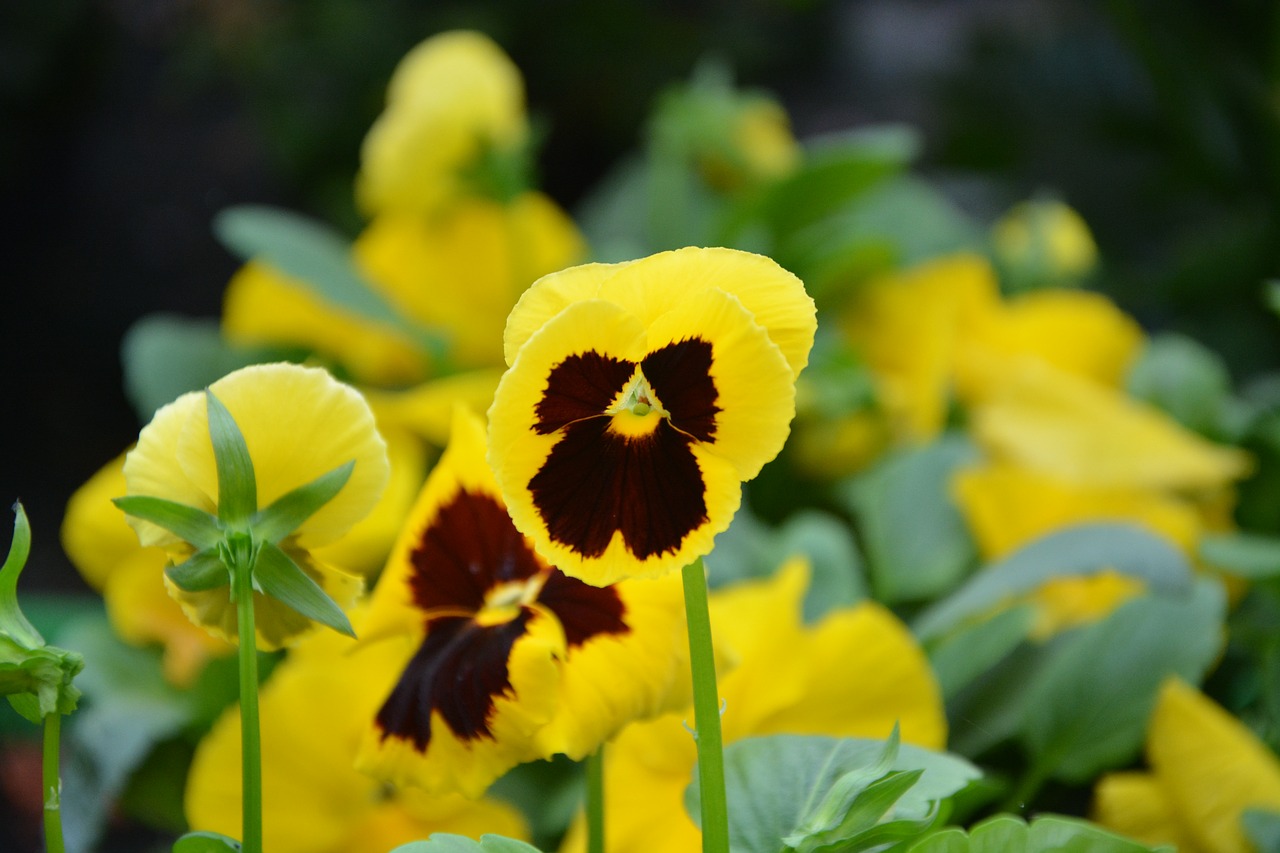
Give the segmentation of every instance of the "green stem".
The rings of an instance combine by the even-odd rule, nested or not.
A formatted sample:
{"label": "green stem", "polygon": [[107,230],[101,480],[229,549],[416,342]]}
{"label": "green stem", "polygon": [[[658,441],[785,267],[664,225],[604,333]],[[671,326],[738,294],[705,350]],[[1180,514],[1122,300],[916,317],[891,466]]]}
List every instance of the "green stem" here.
{"label": "green stem", "polygon": [[588,853],[605,853],[605,817],[604,812],[605,798],[603,769],[604,765],[604,744],[586,759],[586,808]]}
{"label": "green stem", "polygon": [[698,559],[683,568],[682,573],[692,672],[701,810],[703,853],[729,853],[728,814],[720,720],[720,706],[717,688],[706,580],[702,560]]}
{"label": "green stem", "polygon": [[43,806],[46,853],[64,853],[64,843],[60,809],[61,783],[59,773],[60,730],[61,714],[55,711],[44,716],[43,737]]}
{"label": "green stem", "polygon": [[238,652],[242,755],[242,788],[243,800],[242,847],[243,853],[262,853],[262,810],[260,736],[258,704],[258,674],[252,579],[252,563],[231,567],[238,622]]}

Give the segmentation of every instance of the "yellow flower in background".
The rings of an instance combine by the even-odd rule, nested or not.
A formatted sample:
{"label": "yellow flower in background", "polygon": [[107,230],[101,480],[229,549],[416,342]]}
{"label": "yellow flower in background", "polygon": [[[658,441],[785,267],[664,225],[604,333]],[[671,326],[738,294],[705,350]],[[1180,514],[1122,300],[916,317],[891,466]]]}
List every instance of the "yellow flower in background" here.
{"label": "yellow flower in background", "polygon": [[1097,485],[1076,483],[1027,467],[990,462],[958,470],[952,481],[953,494],[985,561],[1001,558],[1040,536],[1077,523],[1130,520],[1163,537],[1190,557],[1195,554],[1204,524],[1195,504],[1174,494],[1126,485]]}
{"label": "yellow flower in background", "polygon": [[384,667],[393,674],[368,716],[359,766],[375,776],[435,793],[455,791],[478,797],[493,780],[519,763],[562,753],[581,760],[632,720],[650,717],[667,709],[678,674],[682,672],[685,646],[681,586],[675,577],[652,581],[630,581],[599,589],[569,577],[546,563],[512,524],[485,458],[485,424],[476,416],[459,409],[447,450],[425,485],[373,596],[361,630]]}
{"label": "yellow flower in background", "polygon": [[660,576],[705,555],[738,508],[742,484],[782,449],[794,413],[795,377],[806,363],[816,327],[815,310],[800,281],[767,258],[735,250],[687,248],[615,265],[589,264],[540,279],[521,299],[508,321],[504,345],[510,367],[499,386],[490,413],[489,458],[515,525],[533,541],[539,553],[567,574],[601,586],[625,577]]}
{"label": "yellow flower in background", "polygon": [[1018,204],[996,223],[992,230],[992,244],[997,258],[1016,278],[1028,278],[1033,283],[1063,284],[1078,281],[1094,269],[1098,259],[1097,247],[1086,223],[1074,209],[1059,201],[1031,201]]}
{"label": "yellow flower in background", "polygon": [[703,141],[698,162],[703,176],[708,184],[718,189],[729,191],[748,185],[782,178],[794,171],[801,161],[801,150],[791,131],[789,117],[780,104],[766,97],[732,93],[725,96],[730,101],[722,106],[729,114],[720,121],[707,123],[716,129],[712,137]]}
{"label": "yellow flower in background", "polygon": [[478,32],[458,31],[439,34],[421,43],[402,59],[389,84],[386,107],[365,137],[356,189],[359,206],[368,213],[397,212],[425,213],[436,209],[467,193],[466,175],[488,151],[510,150],[522,144],[527,134],[523,84],[519,70],[493,41]]}
{"label": "yellow flower in background", "polygon": [[994,459],[1012,463],[1070,482],[1088,486],[1207,492],[1215,491],[1245,476],[1251,469],[1251,458],[1241,450],[1215,445],[1184,428],[1162,412],[1111,389],[1040,362],[1026,360],[1010,366],[996,393],[971,410],[972,433]]}
{"label": "yellow flower in background", "polygon": [[1252,853],[1239,821],[1245,809],[1280,810],[1280,760],[1242,723],[1191,686],[1173,678],[1163,685],[1148,730],[1146,751],[1150,772],[1109,773],[1097,783],[1093,817],[1105,826],[1149,844],[1172,843],[1183,853]]}
{"label": "yellow flower in background", "polygon": [[167,593],[163,573],[168,559],[162,548],[143,548],[124,515],[110,501],[127,493],[124,471],[125,456],[121,455],[98,471],[74,493],[68,503],[61,530],[63,549],[87,583],[103,595],[109,620],[115,632],[126,642],[143,646],[158,643],[163,649],[162,668],[167,681],[179,686],[191,685],[210,658],[229,655],[234,647],[192,623],[175,599]]}
{"label": "yellow flower in background", "polygon": [[[456,794],[429,796],[421,792],[391,787],[355,770],[354,762],[363,733],[387,684],[390,671],[389,649],[369,648],[357,654],[355,641],[328,630],[308,636],[273,673],[261,693],[260,712],[263,752],[264,847],[274,853],[381,853],[439,831],[476,837],[493,832],[520,839],[529,837],[524,819],[512,806],[490,799],[473,801]],[[192,829],[238,836],[241,824],[241,785],[239,767],[240,718],[229,708],[200,743],[191,766],[185,793],[185,811]],[[370,657],[381,658],[382,665],[371,664]]]}
{"label": "yellow flower in background", "polygon": [[240,345],[299,346],[336,362],[357,382],[381,388],[404,387],[438,376],[442,366],[462,371],[502,364],[501,336],[507,314],[525,289],[535,279],[579,260],[586,250],[581,236],[568,216],[542,194],[525,193],[507,204],[470,197],[431,217],[392,215],[377,217],[353,243],[354,263],[377,292],[407,321],[443,338],[445,366],[434,362],[434,356],[403,331],[368,320],[321,299],[304,284],[259,263],[248,263],[233,277],[224,296],[222,328],[229,340]]}
{"label": "yellow flower in background", "polygon": [[878,379],[882,405],[887,412],[893,430],[903,441],[925,443],[938,435],[946,422],[959,349],[975,327],[996,310],[999,301],[998,284],[988,262],[975,255],[961,254],[931,261],[868,283],[859,293],[843,318],[842,327],[852,346],[861,354]]}
{"label": "yellow flower in background", "polygon": [[[355,464],[340,491],[278,544],[282,550],[338,603],[350,603],[361,588],[360,577],[321,563],[313,551],[336,542],[377,504],[389,476],[385,442],[376,430],[372,413],[360,395],[322,370],[287,364],[254,365],[234,372],[210,386],[210,390],[229,411],[242,432],[254,465],[258,507],[268,507],[278,498],[349,462]],[[127,455],[124,470],[128,495],[161,498],[216,515],[218,506],[218,475],[209,429],[205,394],[194,391],[161,408],[142,431],[136,447]],[[225,587],[195,592],[180,589],[166,578],[170,591],[193,621],[230,642],[236,638],[236,612]],[[255,592],[256,626],[259,644],[265,648],[277,648],[312,624],[306,617],[273,598]],[[192,546],[161,526],[131,515],[128,520],[144,547],[160,547],[175,565],[193,554]]]}
{"label": "yellow flower in background", "polygon": [[[725,744],[747,737],[783,733],[886,738],[896,721],[904,741],[935,749],[944,747],[947,728],[942,699],[927,658],[907,628],[888,610],[871,601],[833,611],[812,627],[801,623],[801,605],[809,579],[805,561],[794,559],[769,580],[745,583],[711,593],[710,606],[713,629],[728,670],[718,679],[724,704],[722,723]],[[605,765],[606,846],[612,853],[693,852],[701,849],[700,833],[685,811],[682,798],[696,762],[696,746],[684,722],[692,719],[692,708],[628,727],[607,749]],[[579,821],[564,844],[565,851],[585,850],[585,834]]]}

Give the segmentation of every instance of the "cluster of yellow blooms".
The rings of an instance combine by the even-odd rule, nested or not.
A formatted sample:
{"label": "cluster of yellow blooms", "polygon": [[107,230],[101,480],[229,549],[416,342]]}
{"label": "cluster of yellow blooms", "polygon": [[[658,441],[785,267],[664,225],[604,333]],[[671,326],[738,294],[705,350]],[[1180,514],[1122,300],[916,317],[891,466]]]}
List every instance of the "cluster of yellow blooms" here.
{"label": "cluster of yellow blooms", "polygon": [[[826,476],[858,469],[886,450],[930,443],[961,413],[981,458],[955,473],[950,490],[983,559],[999,558],[1042,535],[1082,521],[1133,520],[1195,557],[1202,534],[1229,528],[1234,483],[1250,471],[1246,454],[1207,442],[1125,393],[1124,379],[1145,343],[1139,326],[1102,296],[1066,286],[1002,297],[993,263],[975,254],[956,254],[867,281],[822,325],[871,369],[879,405],[831,421],[808,408],[804,376],[818,321],[801,281],[766,257],[730,249],[684,248],[621,264],[583,263],[588,247],[569,217],[544,195],[525,188],[495,191],[495,175],[520,156],[529,136],[520,74],[496,45],[474,32],[432,37],[404,59],[389,86],[386,110],[367,134],[355,195],[369,221],[351,249],[357,270],[408,323],[444,336],[444,349],[341,308],[262,260],[247,263],[228,285],[221,328],[232,343],[302,346],[352,381],[345,386],[321,368],[276,364],[243,368],[210,386],[242,430],[256,469],[259,506],[353,459],[352,479],[280,546],[350,614],[358,639],[305,630],[309,621],[263,594],[255,596],[260,649],[289,648],[262,691],[267,850],[375,853],[438,831],[530,837],[523,814],[485,791],[513,766],[562,754],[578,761],[610,742],[605,778],[609,851],[698,850],[699,834],[681,799],[697,755],[683,722],[692,716],[679,568],[706,554],[740,507],[744,484],[780,452],[797,417],[792,460]],[[833,609],[812,625],[801,617],[810,568],[797,556],[768,578],[726,586],[711,595],[726,741],[775,733],[886,737],[896,722],[905,741],[942,750],[948,725],[941,693],[923,648],[890,609],[871,601]],[[165,674],[176,686],[190,685],[210,658],[231,653],[237,618],[223,591],[184,592],[165,577],[192,549],[168,531],[116,511],[109,498],[149,494],[215,512],[219,482],[201,393],[161,408],[129,454],[111,462],[72,497],[62,531],[66,550],[91,585],[102,592],[113,627],[126,642],[163,646]],[[1108,774],[1097,787],[1096,820],[1139,839],[1207,851],[1246,850],[1237,822],[1245,806],[1280,808],[1280,763],[1244,727],[1188,685],[1171,681],[1163,690],[1149,731],[1149,771]],[[185,806],[192,828],[235,834],[240,824],[239,718],[228,712],[202,741],[189,775]],[[785,174],[801,156],[776,105],[761,104],[737,117],[737,158],[709,157],[709,183],[729,186]],[[1088,578],[1053,581],[1033,593],[1039,638],[1100,617],[1143,590],[1139,581],[1106,571]],[[1089,233],[1067,210],[1051,229],[1050,255],[1070,279],[1093,262]],[[1028,251],[1028,226],[1015,216],[996,233],[997,250],[1015,261]],[[564,850],[585,849],[581,820],[570,827]]]}

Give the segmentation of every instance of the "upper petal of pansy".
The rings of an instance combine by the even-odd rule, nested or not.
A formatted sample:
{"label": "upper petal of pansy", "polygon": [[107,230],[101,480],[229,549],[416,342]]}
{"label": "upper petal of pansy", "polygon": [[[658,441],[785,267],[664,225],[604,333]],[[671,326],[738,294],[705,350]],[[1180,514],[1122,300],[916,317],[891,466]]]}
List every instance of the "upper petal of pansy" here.
{"label": "upper petal of pansy", "polygon": [[[352,525],[368,514],[381,495],[390,473],[385,446],[366,401],[352,388],[336,381],[324,370],[288,364],[255,365],[233,372],[209,387],[212,392],[231,413],[244,436],[254,467],[259,508],[264,508],[283,495],[350,461],[355,463],[349,479],[338,494],[304,522],[293,536],[300,548],[318,547],[339,539]],[[195,395],[180,432],[166,433],[164,467],[168,473],[179,467],[198,492],[216,500],[218,486],[215,460],[209,434],[204,395]],[[130,494],[167,494],[148,491],[130,481]],[[149,427],[140,436],[139,450],[146,439]]]}
{"label": "upper petal of pansy", "polygon": [[620,305],[647,325],[682,303],[694,293],[708,288],[734,295],[778,347],[790,367],[793,381],[806,364],[816,331],[816,309],[800,280],[767,257],[732,249],[687,247],[620,264],[595,264],[554,273],[534,283],[509,316],[505,340],[505,352],[509,365],[524,342],[542,325],[574,300],[598,298]]}
{"label": "upper petal of pansy", "polygon": [[490,412],[490,461],[516,525],[552,564],[597,586],[630,576],[658,576],[709,552],[714,536],[726,527],[741,499],[741,482],[781,449],[794,408],[794,387],[784,358],[736,299],[715,289],[695,293],[648,330],[622,307],[596,300],[574,303],[544,325],[522,348],[500,385]]}

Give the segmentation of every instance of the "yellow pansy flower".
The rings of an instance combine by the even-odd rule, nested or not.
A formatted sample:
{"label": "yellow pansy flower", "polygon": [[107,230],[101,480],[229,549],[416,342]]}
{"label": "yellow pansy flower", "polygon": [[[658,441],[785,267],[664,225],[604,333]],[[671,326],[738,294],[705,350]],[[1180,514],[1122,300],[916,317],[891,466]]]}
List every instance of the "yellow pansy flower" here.
{"label": "yellow pansy flower", "polygon": [[1094,818],[1101,824],[1149,844],[1172,843],[1183,853],[1249,853],[1253,850],[1240,825],[1245,809],[1280,810],[1280,761],[1245,725],[1198,691],[1180,680],[1170,679],[1161,689],[1148,731],[1146,753],[1150,771],[1109,774],[1100,779],[1095,793]]}
{"label": "yellow pansy flower", "polygon": [[497,777],[518,763],[561,753],[583,759],[628,722],[664,711],[685,658],[681,586],[675,577],[595,588],[568,576],[546,563],[512,524],[485,458],[485,424],[476,416],[459,409],[449,445],[423,489],[374,594],[362,630],[378,654],[392,658],[393,683],[379,692],[379,705],[370,714],[359,766],[376,776],[435,792],[459,791],[477,797]]}
{"label": "yellow pansy flower", "polygon": [[571,575],[601,586],[625,577],[660,576],[710,551],[714,536],[726,528],[740,502],[741,485],[781,450],[794,413],[795,377],[806,363],[816,327],[815,310],[800,281],[767,258],[735,250],[686,248],[616,265],[589,264],[542,278],[521,299],[508,321],[504,344],[509,365],[490,408],[490,460],[515,524],[549,561]]}
{"label": "yellow pansy flower", "polygon": [[1074,209],[1058,200],[1022,202],[1016,205],[996,223],[992,230],[993,247],[999,261],[1008,266],[1013,274],[1053,283],[1067,283],[1081,279],[1095,267],[1098,257],[1097,246],[1085,221]]}
{"label": "yellow pansy flower", "polygon": [[[941,695],[926,657],[908,629],[892,613],[872,601],[833,611],[812,627],[800,621],[809,570],[803,560],[792,560],[771,579],[740,584],[711,594],[710,606],[713,629],[728,668],[718,681],[724,705],[722,720],[725,744],[751,736],[788,733],[886,738],[896,721],[904,741],[931,748],[945,746],[946,722]],[[692,853],[701,849],[701,834],[684,809],[683,796],[696,762],[696,746],[684,722],[693,717],[691,708],[630,726],[607,748],[605,764],[606,848],[614,853],[647,853],[655,850]],[[567,838],[564,851],[585,850],[585,835],[579,822]]]}
{"label": "yellow pansy flower", "polygon": [[[356,654],[356,642],[330,631],[309,635],[274,672],[260,694],[260,711],[263,751],[264,848],[277,853],[381,853],[439,831],[474,837],[493,832],[517,838],[528,838],[526,822],[512,806],[490,799],[473,801],[456,794],[430,796],[418,791],[394,788],[355,770],[354,762],[367,721],[375,711],[379,693],[386,691],[390,649],[371,648]],[[237,836],[241,826],[240,717],[230,708],[200,743],[191,766],[185,793],[185,811],[192,829]],[[370,656],[381,659],[382,666],[371,664]]]}
{"label": "yellow pansy flower", "polygon": [[482,34],[470,31],[454,31],[433,36],[415,47],[399,64],[389,84],[386,108],[365,137],[356,189],[360,207],[371,214],[388,211],[429,212],[467,192],[465,172],[474,167],[487,150],[511,149],[521,144],[527,135],[523,83],[518,69],[494,42]]}
{"label": "yellow pansy flower", "polygon": [[[288,364],[255,365],[233,372],[209,388],[238,424],[253,463],[258,507],[265,507],[290,492],[347,463],[355,463],[340,491],[279,543],[279,547],[333,598],[350,603],[362,586],[359,577],[322,563],[313,552],[338,540],[376,505],[389,477],[386,447],[367,405],[355,390],[336,381],[325,371]],[[162,499],[216,515],[219,479],[210,433],[206,394],[190,392],[158,410],[123,464],[128,495]],[[170,591],[193,621],[226,640],[236,639],[237,614],[225,587],[198,591],[183,590],[166,578]],[[311,624],[308,619],[276,599],[255,592],[257,640],[263,648],[276,648]],[[144,547],[161,547],[175,565],[190,557],[194,548],[176,534],[152,522],[130,514],[129,521]]]}

